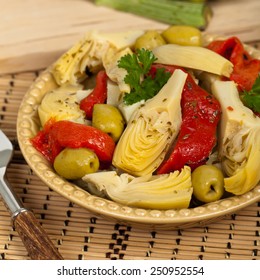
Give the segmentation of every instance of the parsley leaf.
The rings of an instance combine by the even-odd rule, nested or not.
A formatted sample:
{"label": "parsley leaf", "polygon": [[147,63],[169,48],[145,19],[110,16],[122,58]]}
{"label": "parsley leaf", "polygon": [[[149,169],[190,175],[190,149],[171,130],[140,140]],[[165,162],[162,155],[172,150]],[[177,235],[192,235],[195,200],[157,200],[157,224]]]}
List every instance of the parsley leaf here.
{"label": "parsley leaf", "polygon": [[163,69],[158,69],[154,77],[151,77],[149,74],[152,64],[157,60],[153,53],[149,50],[142,49],[138,49],[136,53],[132,54],[128,54],[122,57],[118,63],[118,67],[126,70],[127,74],[124,79],[125,83],[129,84],[131,89],[130,93],[126,93],[123,99],[126,104],[129,105],[133,104],[142,100],[147,100],[151,98],[156,95],[163,86],[168,80],[171,74]]}
{"label": "parsley leaf", "polygon": [[255,81],[255,82],[251,90],[247,92],[248,91],[244,91],[241,95],[241,99],[245,106],[249,107],[251,109],[255,112],[260,113],[260,74]]}

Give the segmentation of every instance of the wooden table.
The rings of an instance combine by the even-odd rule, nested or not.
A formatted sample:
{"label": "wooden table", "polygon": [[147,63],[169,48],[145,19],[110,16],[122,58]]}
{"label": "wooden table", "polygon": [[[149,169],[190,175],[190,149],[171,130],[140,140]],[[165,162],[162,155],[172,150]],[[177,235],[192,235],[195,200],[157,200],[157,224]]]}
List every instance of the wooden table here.
{"label": "wooden table", "polygon": [[[81,38],[86,31],[95,29],[109,31],[116,31],[128,29],[136,29],[141,28],[145,29],[160,28],[164,28],[168,25],[154,21],[127,13],[117,11],[104,7],[98,7],[90,0],[22,0],[0,0],[1,5],[0,14],[0,73],[7,73],[28,70],[35,70],[46,67],[72,45],[77,39]],[[216,0],[208,2],[212,8],[214,15],[206,31],[210,33],[229,35],[238,35],[243,41],[248,42],[260,40],[260,22],[259,18],[260,6],[260,1],[256,0]]]}
{"label": "wooden table", "polygon": [[[260,202],[254,204],[205,227],[196,227],[188,229],[167,231],[152,231],[118,224],[96,215],[72,203],[51,190],[35,175],[24,160],[16,141],[16,123],[17,111],[24,94],[39,72],[51,63],[87,31],[94,29],[114,31],[128,29],[147,28],[165,28],[164,24],[133,15],[116,11],[103,7],[96,7],[91,1],[81,0],[1,0],[0,19],[0,128],[8,135],[15,147],[14,159],[8,169],[8,178],[19,196],[27,207],[32,209],[65,259],[247,259],[260,259]],[[236,35],[249,44],[260,43],[260,1],[256,0],[210,1],[214,14],[206,32],[228,35]],[[0,200],[0,259],[30,259],[19,237],[10,224],[10,215]]]}

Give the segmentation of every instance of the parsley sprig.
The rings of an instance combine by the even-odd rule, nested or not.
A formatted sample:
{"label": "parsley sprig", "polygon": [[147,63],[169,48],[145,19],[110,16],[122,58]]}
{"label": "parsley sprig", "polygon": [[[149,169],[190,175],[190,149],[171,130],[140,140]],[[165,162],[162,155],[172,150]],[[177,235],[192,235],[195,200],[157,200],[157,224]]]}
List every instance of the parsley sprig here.
{"label": "parsley sprig", "polygon": [[260,74],[255,81],[251,90],[249,91],[244,91],[241,95],[242,102],[243,102],[245,106],[249,107],[251,109],[255,112],[260,113]]}
{"label": "parsley sprig", "polygon": [[142,100],[147,100],[151,98],[156,95],[163,86],[168,80],[171,74],[167,72],[162,68],[157,70],[154,76],[149,75],[149,72],[153,63],[156,61],[156,57],[154,55],[150,50],[142,49],[138,49],[136,53],[132,54],[128,54],[122,57],[118,63],[118,67],[126,70],[127,74],[124,79],[125,83],[129,84],[131,91],[125,94],[124,99],[125,104],[129,105],[133,104]]}

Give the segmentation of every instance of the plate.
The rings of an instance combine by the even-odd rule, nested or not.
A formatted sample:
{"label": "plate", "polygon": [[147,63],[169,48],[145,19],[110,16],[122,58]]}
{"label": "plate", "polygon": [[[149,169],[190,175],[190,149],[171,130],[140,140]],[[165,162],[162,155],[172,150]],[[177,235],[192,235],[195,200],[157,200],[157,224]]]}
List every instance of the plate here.
{"label": "plate", "polygon": [[[242,195],[225,198],[213,203],[209,203],[204,205],[189,209],[171,210],[153,210],[134,208],[119,204],[109,200],[92,195],[79,187],[69,182],[57,175],[50,164],[40,153],[35,150],[29,139],[35,135],[39,131],[40,123],[38,116],[37,109],[45,93],[57,87],[57,86],[49,68],[40,74],[40,75],[30,87],[26,93],[22,101],[18,112],[17,125],[17,135],[20,148],[24,157],[28,164],[37,176],[47,185],[53,190],[72,202],[94,213],[117,223],[149,229],[159,229],[168,230],[198,226],[204,226],[210,223],[233,213],[251,204],[260,200],[260,184],[250,191]],[[246,46],[247,50],[255,57],[260,58],[260,52],[252,47]],[[211,35],[204,35],[204,41],[209,42],[218,37]]]}

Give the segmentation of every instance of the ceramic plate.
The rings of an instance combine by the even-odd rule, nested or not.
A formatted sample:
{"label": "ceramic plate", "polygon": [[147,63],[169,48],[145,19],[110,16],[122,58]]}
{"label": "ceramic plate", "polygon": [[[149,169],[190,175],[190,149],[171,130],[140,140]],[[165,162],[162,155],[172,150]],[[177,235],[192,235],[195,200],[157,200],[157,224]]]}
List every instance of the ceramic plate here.
{"label": "ceramic plate", "polygon": [[[39,130],[40,123],[38,118],[37,109],[45,93],[57,87],[52,75],[50,69],[46,69],[36,80],[31,86],[23,99],[18,113],[17,126],[17,135],[21,150],[28,164],[40,179],[53,190],[69,200],[94,213],[100,215],[118,223],[152,229],[168,229],[184,228],[194,226],[202,226],[235,212],[255,202],[260,200],[260,184],[252,190],[240,196],[235,196],[223,199],[216,202],[190,209],[172,210],[150,210],[130,207],[113,202],[90,194],[84,190],[58,176],[44,157],[38,152],[34,148],[30,142],[30,138],[34,136]],[[251,47],[247,47],[249,52],[255,57],[260,58],[260,52]],[[203,38],[208,42],[217,36],[207,35]]]}

